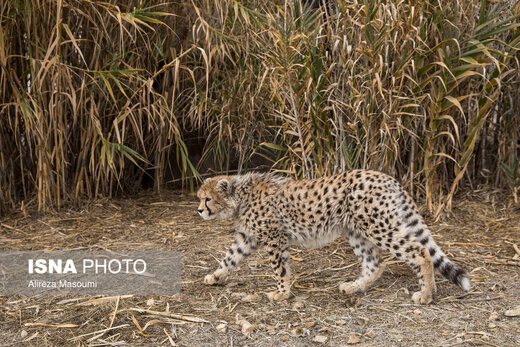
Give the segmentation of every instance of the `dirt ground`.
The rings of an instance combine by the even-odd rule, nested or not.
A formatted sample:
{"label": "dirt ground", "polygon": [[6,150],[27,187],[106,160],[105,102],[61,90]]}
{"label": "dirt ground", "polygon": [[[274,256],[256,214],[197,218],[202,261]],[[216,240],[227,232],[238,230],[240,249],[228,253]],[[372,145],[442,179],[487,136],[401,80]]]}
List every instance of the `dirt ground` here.
{"label": "dirt ground", "polygon": [[[80,249],[103,250],[176,250],[182,252],[183,271],[182,294],[177,296],[61,297],[37,296],[32,297],[0,296],[0,345],[67,345],[118,346],[122,345],[235,346],[304,346],[311,345],[402,346],[409,345],[450,346],[461,345],[520,346],[520,317],[508,317],[504,313],[520,304],[520,209],[511,205],[507,196],[491,192],[475,192],[458,197],[454,204],[453,213],[434,223],[427,216],[434,238],[449,257],[469,271],[474,287],[468,294],[437,275],[438,291],[432,304],[426,306],[414,305],[409,297],[419,287],[415,276],[407,266],[387,255],[387,268],[381,279],[367,293],[350,296],[338,294],[339,283],[356,278],[360,267],[346,240],[339,240],[318,250],[292,250],[292,266],[295,277],[292,299],[282,303],[270,303],[265,295],[275,284],[262,250],[252,256],[221,286],[211,287],[203,284],[203,277],[214,270],[232,241],[229,221],[204,222],[195,213],[197,203],[194,196],[170,191],[159,196],[149,192],[133,198],[90,201],[79,208],[26,217],[20,211],[0,219],[0,250]],[[237,314],[252,325],[245,335],[237,321]],[[150,311],[137,312],[136,308]]]}

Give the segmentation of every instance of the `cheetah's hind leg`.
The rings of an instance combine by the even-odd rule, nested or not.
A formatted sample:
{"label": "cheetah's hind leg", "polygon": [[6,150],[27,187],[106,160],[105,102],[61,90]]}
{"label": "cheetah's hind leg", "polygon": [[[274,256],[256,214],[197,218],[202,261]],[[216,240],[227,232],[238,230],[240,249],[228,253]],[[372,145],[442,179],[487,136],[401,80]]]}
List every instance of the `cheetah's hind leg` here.
{"label": "cheetah's hind leg", "polygon": [[367,290],[373,282],[374,282],[380,277],[384,270],[385,264],[381,262],[378,248],[375,244],[356,233],[349,233],[347,237],[352,248],[353,248],[354,252],[361,262],[362,267],[360,276],[354,281],[342,283],[339,287],[340,291],[345,294],[350,294],[358,292],[363,292]]}

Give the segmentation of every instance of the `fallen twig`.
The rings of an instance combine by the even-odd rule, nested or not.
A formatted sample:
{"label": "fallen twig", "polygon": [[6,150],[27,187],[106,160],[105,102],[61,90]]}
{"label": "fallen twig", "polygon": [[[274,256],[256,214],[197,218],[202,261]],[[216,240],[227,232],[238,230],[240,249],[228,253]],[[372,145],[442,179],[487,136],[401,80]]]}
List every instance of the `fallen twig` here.
{"label": "fallen twig", "polygon": [[185,316],[166,312],[157,311],[145,309],[135,308],[130,308],[129,310],[135,311],[141,313],[146,313],[159,316],[172,318],[180,320],[182,320],[195,323],[209,323],[209,321],[196,317]]}
{"label": "fallen twig", "polygon": [[83,337],[91,335],[100,333],[104,333],[104,332],[121,328],[127,327],[130,325],[128,324],[125,324],[114,327],[105,329],[104,329],[88,333],[76,336],[68,340],[74,340],[79,339]]}
{"label": "fallen twig", "polygon": [[29,327],[32,326],[41,326],[59,328],[74,328],[79,326],[80,325],[68,323],[61,324],[57,324],[39,323],[25,323],[24,325]]}

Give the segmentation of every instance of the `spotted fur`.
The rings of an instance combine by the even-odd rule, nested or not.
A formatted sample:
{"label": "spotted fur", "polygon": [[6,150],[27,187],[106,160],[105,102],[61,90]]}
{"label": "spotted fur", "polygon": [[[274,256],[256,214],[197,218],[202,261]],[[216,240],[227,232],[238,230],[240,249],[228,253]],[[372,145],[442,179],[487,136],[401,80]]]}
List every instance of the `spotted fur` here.
{"label": "spotted fur", "polygon": [[260,246],[265,246],[277,280],[277,290],[268,295],[271,300],[284,300],[290,295],[290,284],[289,247],[297,245],[308,248],[319,247],[343,235],[347,238],[362,266],[361,274],[355,281],[343,283],[339,287],[341,292],[348,294],[365,290],[382,275],[384,267],[380,254],[381,249],[406,262],[417,274],[421,289],[412,296],[414,303],[430,304],[435,288],[433,268],[466,291],[470,289],[470,281],[465,271],[450,261],[433,239],[428,228],[410,196],[394,178],[380,172],[365,170],[356,170],[318,179],[295,181],[272,174],[251,174],[232,176],[218,176],[206,180],[197,193],[201,201],[197,212],[206,220],[217,218],[232,218],[235,222],[236,239],[227,252],[218,269],[205,277],[205,284],[220,284],[231,270]]}

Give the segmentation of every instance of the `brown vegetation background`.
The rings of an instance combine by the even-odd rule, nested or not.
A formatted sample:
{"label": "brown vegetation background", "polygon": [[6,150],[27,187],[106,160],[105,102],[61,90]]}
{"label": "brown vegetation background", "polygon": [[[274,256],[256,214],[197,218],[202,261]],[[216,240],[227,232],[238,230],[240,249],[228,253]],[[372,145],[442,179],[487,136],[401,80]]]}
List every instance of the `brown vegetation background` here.
{"label": "brown vegetation background", "polygon": [[434,1],[330,1],[328,7],[303,8],[299,2],[271,1],[194,0],[163,3],[156,1],[82,1],[10,0],[0,3],[0,210],[20,206],[34,205],[40,210],[58,208],[68,201],[133,191],[152,185],[157,191],[171,181],[192,188],[208,166],[212,172],[248,170],[263,165],[294,177],[316,177],[354,168],[378,169],[400,178],[415,196],[423,198],[431,212],[451,207],[451,198],[461,185],[472,188],[487,184],[509,190],[516,201],[519,188],[520,84],[519,55],[520,41],[519,2],[462,0]]}

